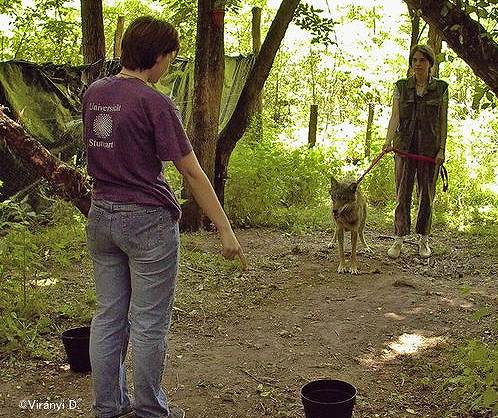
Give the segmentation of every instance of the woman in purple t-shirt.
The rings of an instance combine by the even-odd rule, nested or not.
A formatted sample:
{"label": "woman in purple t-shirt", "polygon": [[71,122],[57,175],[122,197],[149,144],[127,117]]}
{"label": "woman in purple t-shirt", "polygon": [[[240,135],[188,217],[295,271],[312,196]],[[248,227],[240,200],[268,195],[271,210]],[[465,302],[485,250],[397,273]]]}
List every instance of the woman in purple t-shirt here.
{"label": "woman in purple t-shirt", "polygon": [[[207,177],[200,166],[182,126],[178,111],[170,99],[148,86],[147,82],[155,83],[167,71],[179,48],[178,33],[169,23],[150,17],[141,17],[132,22],[125,32],[122,43],[122,70],[118,75],[101,79],[91,85],[83,97],[83,121],[89,173],[94,181],[91,206],[87,228],[87,244],[93,261],[97,303],[97,309],[91,324],[90,354],[94,387],[94,410],[96,417],[115,417],[134,413],[140,417],[178,418],[184,416],[182,409],[169,406],[161,384],[166,348],[166,339],[170,324],[178,267],[180,206],[162,174],[165,162],[172,161],[187,182],[197,202],[219,231],[225,257],[232,259],[238,256],[245,269],[245,259],[240,245]],[[128,396],[124,363],[129,339],[133,347],[134,402]]]}

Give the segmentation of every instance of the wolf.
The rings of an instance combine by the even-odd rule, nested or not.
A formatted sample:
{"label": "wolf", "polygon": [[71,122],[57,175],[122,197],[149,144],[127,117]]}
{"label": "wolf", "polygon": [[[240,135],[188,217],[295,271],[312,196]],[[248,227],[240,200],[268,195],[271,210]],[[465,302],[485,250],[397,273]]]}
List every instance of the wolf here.
{"label": "wolf", "polygon": [[334,238],[338,243],[339,260],[338,273],[343,273],[347,271],[344,253],[344,231],[351,231],[351,263],[349,269],[350,274],[358,274],[358,265],[356,257],[357,243],[358,236],[368,252],[372,251],[365,241],[363,231],[366,223],[367,209],[366,200],[362,195],[356,182],[338,182],[335,178],[331,177],[331,182],[330,193],[332,201],[332,216],[336,226]]}

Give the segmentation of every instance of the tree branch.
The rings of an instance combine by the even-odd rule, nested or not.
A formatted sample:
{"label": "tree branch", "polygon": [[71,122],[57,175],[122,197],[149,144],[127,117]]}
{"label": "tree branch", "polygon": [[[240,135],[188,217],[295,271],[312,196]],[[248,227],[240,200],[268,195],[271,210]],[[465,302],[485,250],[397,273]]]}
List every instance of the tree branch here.
{"label": "tree branch", "polygon": [[420,10],[423,18],[431,25],[438,30],[451,49],[455,51],[491,89],[498,97],[498,45],[480,23],[474,20],[463,10],[453,3],[447,0],[403,0],[411,7]]}
{"label": "tree branch", "polygon": [[91,191],[84,176],[77,170],[64,163],[53,155],[41,144],[26,133],[22,126],[7,116],[0,106],[0,140],[4,140],[8,148],[29,167],[47,180],[51,186],[53,186],[57,194],[64,199],[70,201],[87,217],[91,200]]}
{"label": "tree branch", "polygon": [[262,89],[272,67],[277,52],[280,46],[289,24],[291,22],[300,0],[283,0],[266,36],[260,51],[256,58],[255,62],[248,75],[240,96],[231,118],[219,136],[218,148],[223,151],[229,150],[233,149],[236,143],[242,136],[249,123],[250,118],[257,98]]}

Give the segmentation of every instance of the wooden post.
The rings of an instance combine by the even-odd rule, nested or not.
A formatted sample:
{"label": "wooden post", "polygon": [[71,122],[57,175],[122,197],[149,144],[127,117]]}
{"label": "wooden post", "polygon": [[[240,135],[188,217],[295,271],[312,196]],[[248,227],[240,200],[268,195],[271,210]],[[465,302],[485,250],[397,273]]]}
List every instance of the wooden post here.
{"label": "wooden post", "polygon": [[364,152],[365,158],[366,158],[370,157],[371,151],[371,145],[372,129],[374,114],[374,104],[375,103],[371,102],[368,105],[368,116],[366,133],[365,140],[365,148]]}
{"label": "wooden post", "polygon": [[118,16],[115,34],[114,37],[114,58],[120,58],[121,54],[121,43],[124,31],[124,20],[125,20],[124,16]]}
{"label": "wooden post", "polygon": [[318,109],[318,105],[313,103],[310,107],[309,132],[308,130],[308,144],[309,148],[311,148],[316,144],[317,130]]}
{"label": "wooden post", "polygon": [[310,53],[311,75],[312,99],[312,103],[310,106],[310,115],[308,137],[308,145],[310,148],[314,146],[316,142],[317,130],[318,106],[316,103],[316,55],[313,50],[311,45],[310,48]]}

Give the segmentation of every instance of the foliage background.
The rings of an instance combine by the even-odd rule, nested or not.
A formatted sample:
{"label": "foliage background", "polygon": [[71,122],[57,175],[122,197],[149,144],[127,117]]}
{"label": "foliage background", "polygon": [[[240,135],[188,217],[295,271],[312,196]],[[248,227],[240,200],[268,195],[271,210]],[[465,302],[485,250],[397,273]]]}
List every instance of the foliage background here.
{"label": "foliage background", "polygon": [[[406,74],[410,27],[407,9],[401,1],[378,2],[359,0],[331,2],[312,2],[323,9],[318,15],[329,20],[329,28],[319,41],[297,25],[290,26],[264,90],[264,134],[261,139],[251,128],[236,147],[230,162],[226,194],[226,208],[231,219],[240,227],[263,226],[285,228],[296,233],[311,228],[331,229],[328,189],[330,176],[356,178],[366,167],[371,159],[365,157],[365,134],[369,103],[375,110],[371,156],[379,152],[388,124],[393,82]],[[36,215],[27,203],[1,202],[0,208],[0,305],[2,316],[0,322],[1,358],[50,357],[51,349],[42,336],[60,331],[53,315],[65,324],[76,318],[90,318],[95,301],[93,292],[88,287],[76,298],[49,305],[50,295],[45,285],[52,279],[61,287],[65,268],[84,256],[84,220],[74,210],[59,202],[52,203],[45,212]],[[443,47],[440,77],[450,82],[449,135],[446,165],[450,174],[449,193],[437,192],[435,224],[482,236],[496,235],[498,214],[498,125],[496,98],[455,53]],[[0,60],[18,59],[78,65],[82,63],[79,3],[60,0],[13,1],[0,0]],[[456,374],[451,380],[439,377],[442,388],[452,386],[466,408],[498,408],[497,346],[471,340],[455,352]],[[118,15],[125,15],[127,23],[141,14],[151,14],[172,21],[180,31],[182,43],[181,55],[192,58],[194,54],[196,2],[190,0],[104,2],[107,57],[111,58],[114,27]],[[235,55],[251,53],[250,24],[252,6],[263,6],[263,37],[268,29],[278,4],[276,0],[230,1],[226,18],[226,53]],[[361,186],[369,201],[372,225],[390,225],[394,201],[392,158],[387,157],[364,180]],[[497,39],[497,1],[469,1],[464,3],[470,13]],[[316,147],[308,148],[306,139],[310,104],[319,105],[319,129]],[[170,166],[166,174],[180,197],[181,179]],[[426,42],[427,27],[420,41]]]}

